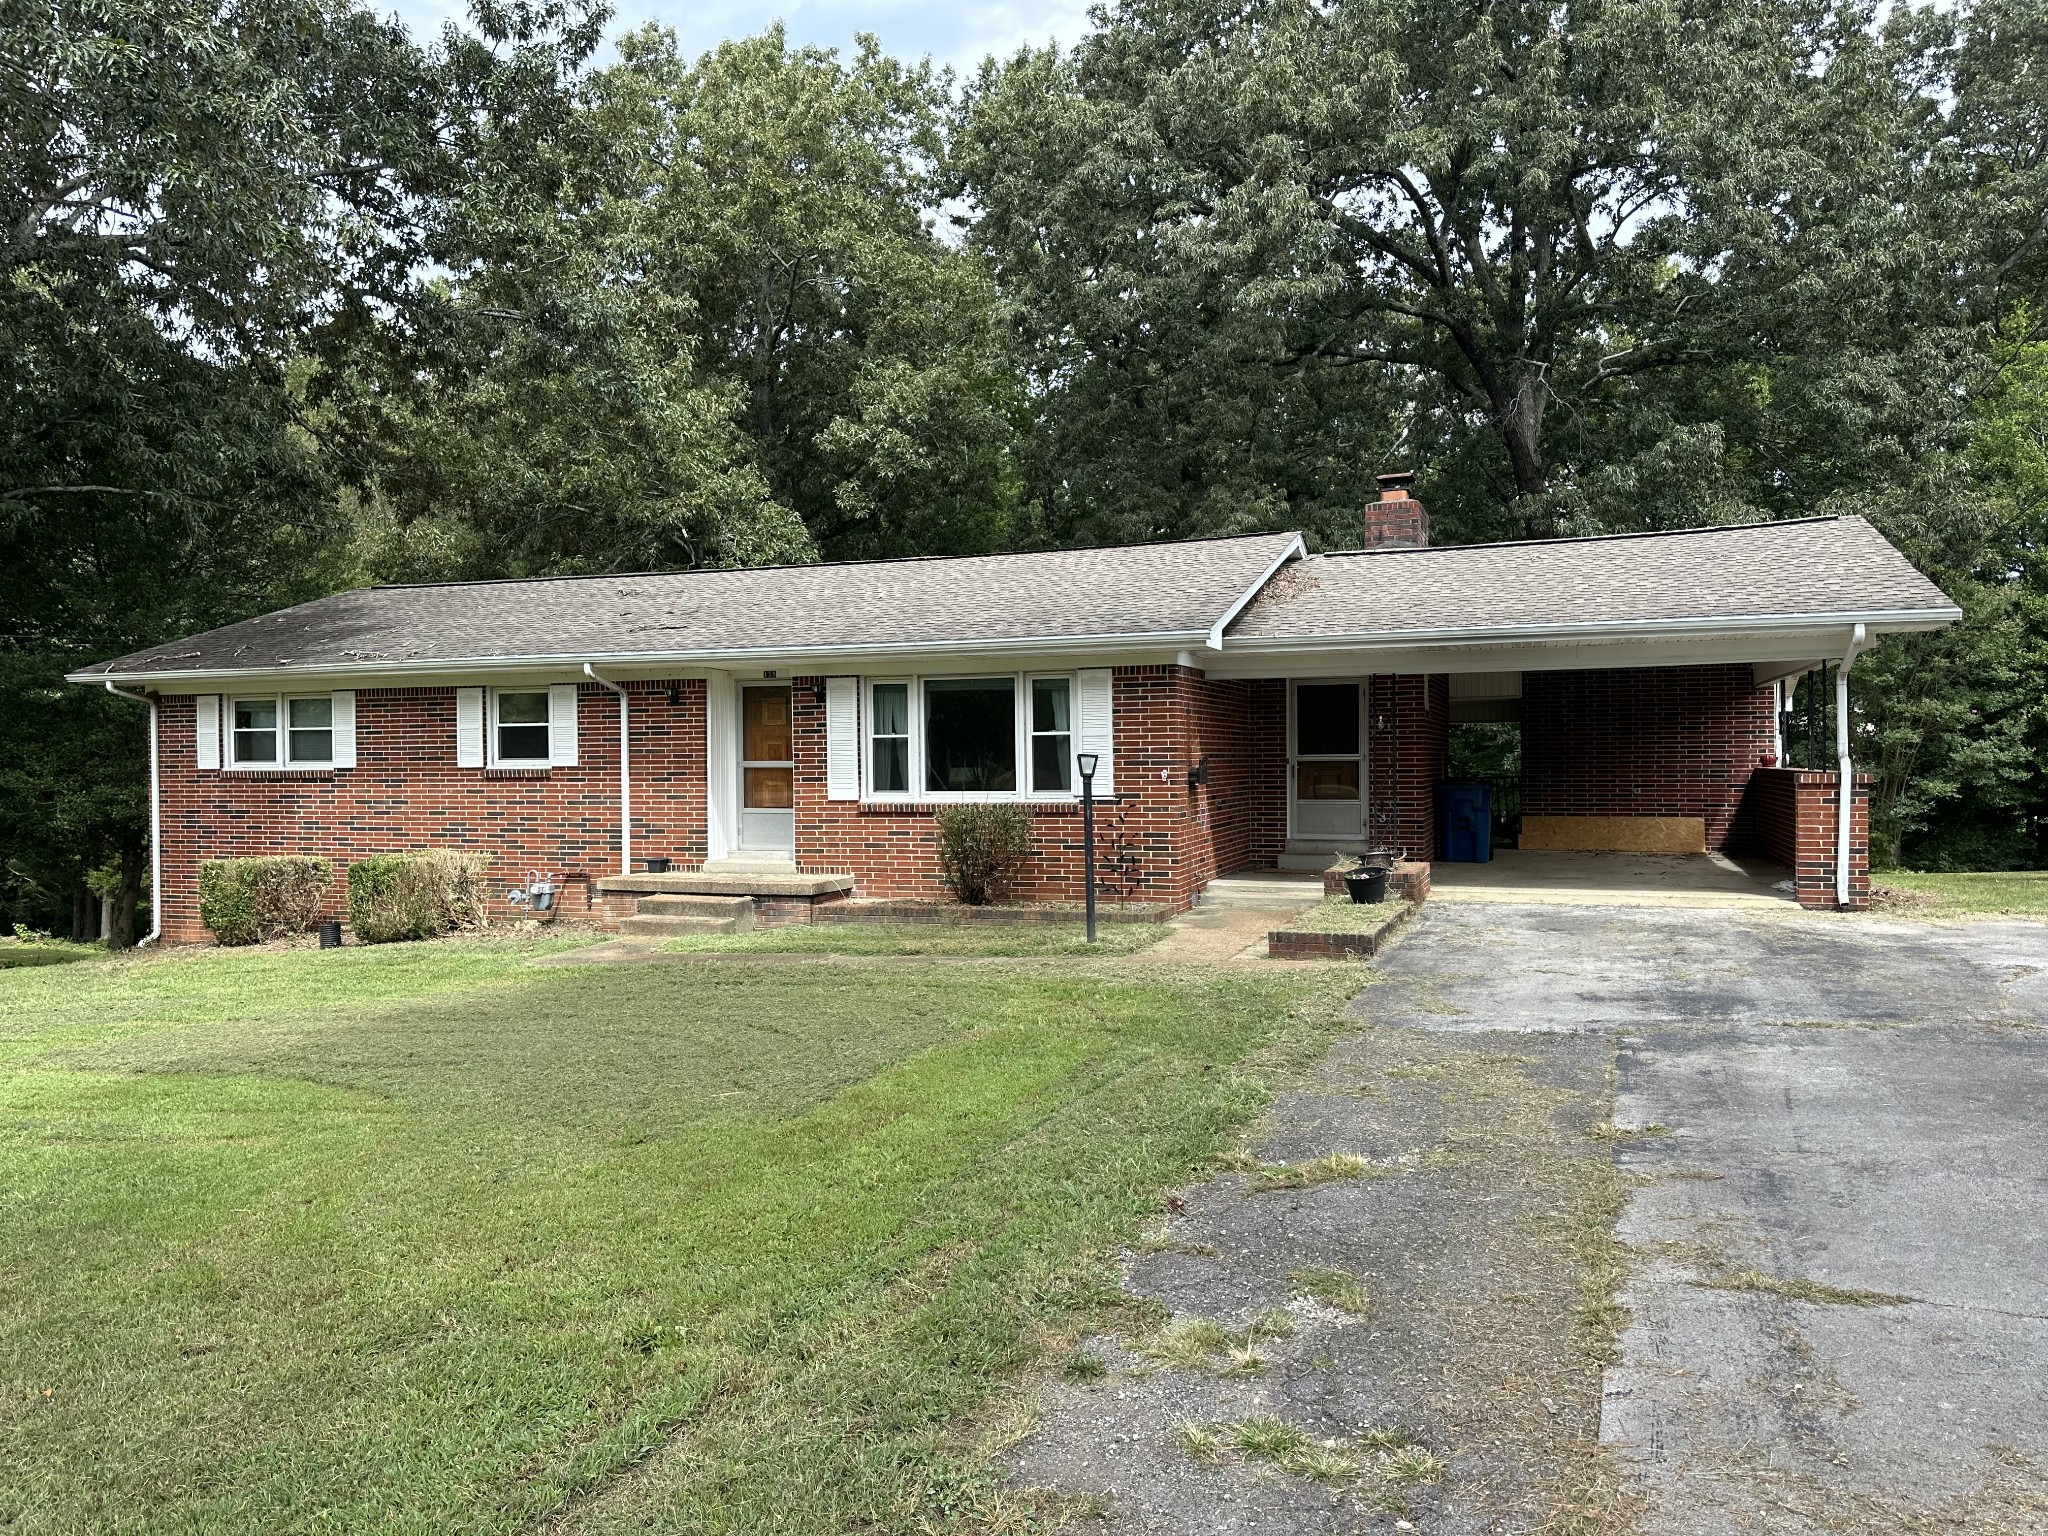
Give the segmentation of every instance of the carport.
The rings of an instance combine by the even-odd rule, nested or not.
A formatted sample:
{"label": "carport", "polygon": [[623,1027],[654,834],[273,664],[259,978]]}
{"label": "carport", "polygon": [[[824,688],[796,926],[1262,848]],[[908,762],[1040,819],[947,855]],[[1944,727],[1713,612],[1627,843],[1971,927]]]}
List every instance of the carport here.
{"label": "carport", "polygon": [[[1767,907],[1868,905],[1867,776],[1854,774],[1848,676],[1856,657],[1886,634],[1936,628],[1958,616],[1952,604],[1861,518],[1841,517],[1503,545],[1428,546],[1426,517],[1400,484],[1367,528],[1393,534],[1372,548],[1314,556],[1279,573],[1237,619],[1202,668],[1210,681],[1242,680],[1252,688],[1246,768],[1251,865],[1320,869],[1336,854],[1377,848],[1436,862],[1434,887],[1451,900],[1626,901]],[[1443,863],[1435,804],[1439,783],[1480,774],[1462,759],[1460,734],[1486,730],[1515,742],[1518,845],[1487,865]],[[1834,740],[1802,742],[1806,766],[1787,765],[1786,712],[1796,680],[1813,672],[1828,700]]]}

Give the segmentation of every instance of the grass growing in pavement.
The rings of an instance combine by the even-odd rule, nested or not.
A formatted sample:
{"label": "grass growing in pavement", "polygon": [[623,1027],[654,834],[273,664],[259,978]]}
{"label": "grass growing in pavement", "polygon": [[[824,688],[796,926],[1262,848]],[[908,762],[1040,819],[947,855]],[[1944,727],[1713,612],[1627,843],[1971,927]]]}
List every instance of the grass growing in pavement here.
{"label": "grass growing in pavement", "polygon": [[536,968],[524,963],[553,940],[130,958],[0,974],[0,1525],[46,1532],[496,1531],[666,1528],[704,1532],[935,1532],[961,1528],[1004,1496],[950,1426],[1120,1295],[1098,1262],[1265,1102],[1260,1063],[1316,1052],[1339,1026],[1335,994],[1298,975],[1181,979],[1071,967],[796,967],[759,964]]}
{"label": "grass growing in pavement", "polygon": [[1098,924],[1098,942],[1091,947],[1079,925],[935,924],[824,924],[775,927],[734,934],[691,935],[668,942],[663,948],[679,953],[820,953],[869,956],[1006,957],[1113,955],[1134,953],[1159,941],[1168,931],[1165,923]]}
{"label": "grass growing in pavement", "polygon": [[1872,877],[1876,886],[1905,893],[1905,899],[1890,904],[1908,913],[1924,911],[1931,915],[1998,914],[2048,917],[2048,871],[1961,873],[1923,873],[1900,870],[1876,871]]}
{"label": "grass growing in pavement", "polygon": [[1692,1284],[1702,1288],[1747,1291],[1817,1304],[1865,1307],[1890,1307],[1912,1304],[1914,1297],[1832,1285],[1804,1277],[1780,1278],[1755,1270],[1737,1272],[1714,1272],[1693,1280]]}

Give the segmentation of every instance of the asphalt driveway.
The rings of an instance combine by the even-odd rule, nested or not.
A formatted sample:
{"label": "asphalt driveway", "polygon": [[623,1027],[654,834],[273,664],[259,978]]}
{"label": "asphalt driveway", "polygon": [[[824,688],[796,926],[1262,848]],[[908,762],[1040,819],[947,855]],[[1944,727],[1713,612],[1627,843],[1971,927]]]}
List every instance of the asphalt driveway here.
{"label": "asphalt driveway", "polygon": [[[1352,1005],[1368,1023],[1280,1097],[1248,1150],[1263,1165],[1191,1187],[1127,1268],[1127,1285],[1173,1321],[1089,1346],[1104,1370],[1052,1385],[1012,1463],[1014,1482],[1116,1532],[1642,1532],[1654,1536],[1748,1532],[2048,1534],[2048,928],[1688,909],[1431,903]],[[1173,1358],[1171,1330],[1207,1319],[1239,1342]],[[1600,1326],[1604,1275],[1618,1274],[1626,1321],[1616,1348]],[[1363,1175],[1288,1183],[1334,1153]],[[1332,1275],[1355,1281],[1357,1308],[1330,1305]],[[1307,1440],[1275,1453],[1275,1422]]]}
{"label": "asphalt driveway", "polygon": [[1527,1030],[1611,1034],[1618,1044],[1615,1124],[1651,1132],[1619,1143],[1616,1156],[1632,1190],[1617,1230],[1632,1257],[1621,1361],[1607,1372],[1601,1438],[1626,1460],[1647,1495],[1641,1525],[1649,1533],[2048,1531],[2048,993],[2048,927],[2032,924],[1936,924],[1667,910],[1444,908],[1388,958],[1389,984],[1360,1001],[1378,1021],[1445,1031]]}

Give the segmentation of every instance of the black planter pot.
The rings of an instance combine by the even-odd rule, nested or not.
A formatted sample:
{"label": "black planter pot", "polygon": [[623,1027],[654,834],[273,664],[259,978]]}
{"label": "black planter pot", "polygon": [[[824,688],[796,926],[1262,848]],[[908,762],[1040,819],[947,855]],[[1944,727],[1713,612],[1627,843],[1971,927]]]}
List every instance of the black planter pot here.
{"label": "black planter pot", "polygon": [[1349,873],[1344,877],[1347,890],[1354,904],[1378,904],[1384,901],[1387,889],[1389,871],[1383,867],[1364,868]]}
{"label": "black planter pot", "polygon": [[664,874],[669,872],[671,867],[671,860],[667,858],[650,858],[645,861],[645,871],[650,874]]}
{"label": "black planter pot", "polygon": [[318,925],[318,939],[319,947],[324,949],[342,947],[342,925],[338,922],[325,922]]}

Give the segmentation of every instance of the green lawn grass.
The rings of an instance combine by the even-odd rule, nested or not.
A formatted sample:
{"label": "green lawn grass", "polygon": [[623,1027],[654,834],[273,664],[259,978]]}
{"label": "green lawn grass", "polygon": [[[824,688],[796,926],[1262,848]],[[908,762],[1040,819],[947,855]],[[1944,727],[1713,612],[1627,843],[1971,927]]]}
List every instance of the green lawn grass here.
{"label": "green lawn grass", "polygon": [[102,946],[58,941],[0,939],[0,970],[60,964],[81,960],[104,957],[107,952]]}
{"label": "green lawn grass", "polygon": [[1898,870],[1874,871],[1873,881],[1877,886],[1901,890],[1932,900],[1934,913],[2048,916],[2048,871],[1947,873],[1924,873]]}
{"label": "green lawn grass", "polygon": [[535,968],[527,960],[567,939],[124,958],[0,974],[0,1527],[27,1532],[404,1532],[655,1529],[695,1532],[939,1532],[961,1528],[1003,1497],[958,1425],[1117,1292],[1101,1258],[1265,1102],[1270,1064],[1314,1052],[1340,1026],[1336,996],[1297,974],[1186,980],[1086,966],[799,966],[745,963]]}
{"label": "green lawn grass", "polygon": [[1161,923],[1099,923],[1097,944],[1090,947],[1081,925],[828,923],[774,927],[734,934],[693,935],[672,941],[663,947],[681,953],[828,953],[871,956],[1016,957],[1132,953],[1158,942],[1169,929]]}

